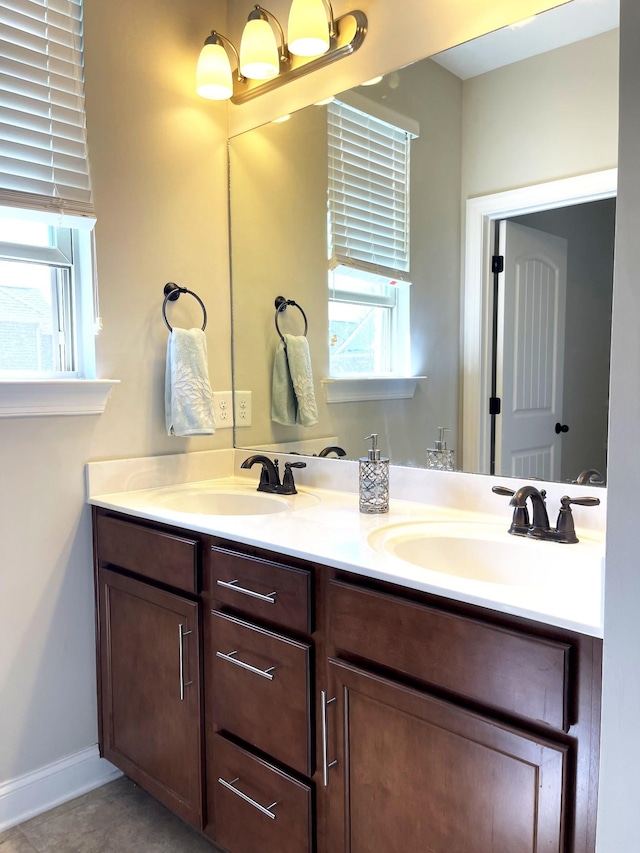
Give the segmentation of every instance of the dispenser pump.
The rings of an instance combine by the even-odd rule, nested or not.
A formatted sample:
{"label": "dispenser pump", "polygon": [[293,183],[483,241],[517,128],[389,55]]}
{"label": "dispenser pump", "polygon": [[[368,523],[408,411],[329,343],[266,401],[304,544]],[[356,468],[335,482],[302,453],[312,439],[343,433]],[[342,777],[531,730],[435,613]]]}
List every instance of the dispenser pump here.
{"label": "dispenser pump", "polygon": [[446,450],[447,446],[444,433],[451,430],[450,428],[438,427],[439,434],[439,438],[435,441],[435,445],[434,449],[439,451]]}
{"label": "dispenser pump", "polygon": [[365,440],[371,439],[372,443],[371,447],[368,451],[368,461],[379,461],[381,457],[379,449],[377,445],[378,436],[375,432],[365,438]]}

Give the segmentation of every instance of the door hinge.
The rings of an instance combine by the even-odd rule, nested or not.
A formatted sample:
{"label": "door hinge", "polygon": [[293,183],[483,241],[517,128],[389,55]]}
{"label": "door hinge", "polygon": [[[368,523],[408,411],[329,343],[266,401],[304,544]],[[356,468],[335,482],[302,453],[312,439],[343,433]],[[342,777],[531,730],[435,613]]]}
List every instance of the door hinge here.
{"label": "door hinge", "polygon": [[492,258],[492,265],[491,270],[493,274],[498,274],[504,272],[504,256],[500,255],[493,255]]}
{"label": "door hinge", "polygon": [[489,402],[489,415],[499,415],[501,412],[501,398],[497,397],[490,397]]}

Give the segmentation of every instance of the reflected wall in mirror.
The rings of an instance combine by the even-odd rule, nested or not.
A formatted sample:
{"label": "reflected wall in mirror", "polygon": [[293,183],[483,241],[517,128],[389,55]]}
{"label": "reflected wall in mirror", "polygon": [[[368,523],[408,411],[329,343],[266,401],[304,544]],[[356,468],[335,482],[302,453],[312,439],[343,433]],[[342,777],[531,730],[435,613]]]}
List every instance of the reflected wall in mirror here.
{"label": "reflected wall in mirror", "polygon": [[[496,344],[464,323],[465,230],[467,200],[613,169],[617,162],[618,0],[575,0],[520,27],[510,28],[390,73],[376,86],[358,88],[357,97],[369,99],[372,113],[407,117],[420,127],[410,153],[410,373],[418,378],[411,397],[399,382],[330,383],[329,350],[327,228],[327,107],[313,105],[292,115],[289,121],[259,127],[230,140],[230,179],[234,389],[252,392],[252,426],[236,425],[236,447],[317,454],[326,445],[341,445],[350,459],[363,455],[366,435],[377,431],[381,448],[394,464],[425,467],[440,427],[448,427],[447,446],[455,449],[456,469],[489,473],[495,456],[495,473],[571,481],[590,468],[606,476],[607,413],[615,200],[615,191],[595,194],[589,203],[546,210],[544,204],[509,217],[515,225],[553,236],[567,245],[565,311],[556,312],[559,297],[547,282],[544,312],[538,291],[527,315],[519,289],[519,312],[530,319],[511,352],[503,348],[503,293],[514,286],[499,277],[496,305]],[[274,321],[277,296],[294,300],[305,310],[318,416],[315,426],[284,426],[271,420],[272,369],[279,338]],[[532,438],[508,457],[500,453],[500,431],[492,454],[488,399],[470,406],[465,386],[471,383],[465,349],[474,339],[489,372],[494,351],[513,392],[515,433],[533,409],[547,409],[555,434],[548,442]],[[279,318],[280,331],[300,336],[305,325],[299,312],[290,307]],[[477,423],[486,448],[461,445],[469,423]],[[493,293],[482,306],[483,324],[492,329]],[[486,243],[507,226],[486,218]],[[326,389],[337,393],[340,402],[327,402]],[[518,389],[526,359],[527,387]],[[492,257],[486,252],[482,265],[489,271]],[[558,328],[543,325],[553,314]],[[562,386],[562,400],[551,399]],[[567,32],[579,39],[567,44]],[[495,378],[501,392],[502,373]]]}

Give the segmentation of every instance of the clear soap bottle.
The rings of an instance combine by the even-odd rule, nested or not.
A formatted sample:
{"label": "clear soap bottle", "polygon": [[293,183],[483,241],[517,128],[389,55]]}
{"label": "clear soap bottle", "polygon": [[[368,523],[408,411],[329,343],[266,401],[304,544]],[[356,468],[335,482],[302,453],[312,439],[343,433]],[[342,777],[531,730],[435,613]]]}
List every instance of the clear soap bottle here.
{"label": "clear soap bottle", "polygon": [[380,451],[377,445],[377,434],[371,434],[364,439],[367,440],[372,439],[372,446],[368,451],[368,456],[359,458],[359,507],[361,513],[384,513],[389,511],[389,458],[380,456]]}
{"label": "clear soap bottle", "polygon": [[435,442],[435,447],[427,449],[427,467],[431,469],[455,471],[454,453],[454,449],[448,449],[444,435],[445,431],[451,431],[449,428],[439,427],[439,437]]}

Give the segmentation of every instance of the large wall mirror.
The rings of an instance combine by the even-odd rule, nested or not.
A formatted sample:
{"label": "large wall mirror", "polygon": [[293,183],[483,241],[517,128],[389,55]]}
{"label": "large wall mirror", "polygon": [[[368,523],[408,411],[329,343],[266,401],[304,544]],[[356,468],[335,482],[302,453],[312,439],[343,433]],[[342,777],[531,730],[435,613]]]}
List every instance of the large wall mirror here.
{"label": "large wall mirror", "polygon": [[[617,150],[618,56],[618,0],[575,0],[567,5],[388,74],[375,84],[336,96],[336,100],[410,132],[409,181],[409,271],[398,285],[405,325],[400,327],[410,382],[388,377],[353,380],[331,376],[331,347],[343,342],[329,318],[331,292],[328,253],[328,112],[336,107],[318,104],[230,139],[230,197],[234,390],[251,392],[251,424],[236,420],[235,445],[242,448],[314,454],[337,444],[350,459],[364,455],[366,435],[377,432],[382,450],[394,464],[424,467],[442,426],[458,470],[574,482],[580,477],[605,483]],[[302,335],[304,315],[292,305],[276,317],[275,301],[280,295],[304,309],[318,422],[287,425],[272,420],[272,374],[280,334]],[[357,321],[344,332],[357,340]],[[491,267],[493,254],[505,258]]]}

